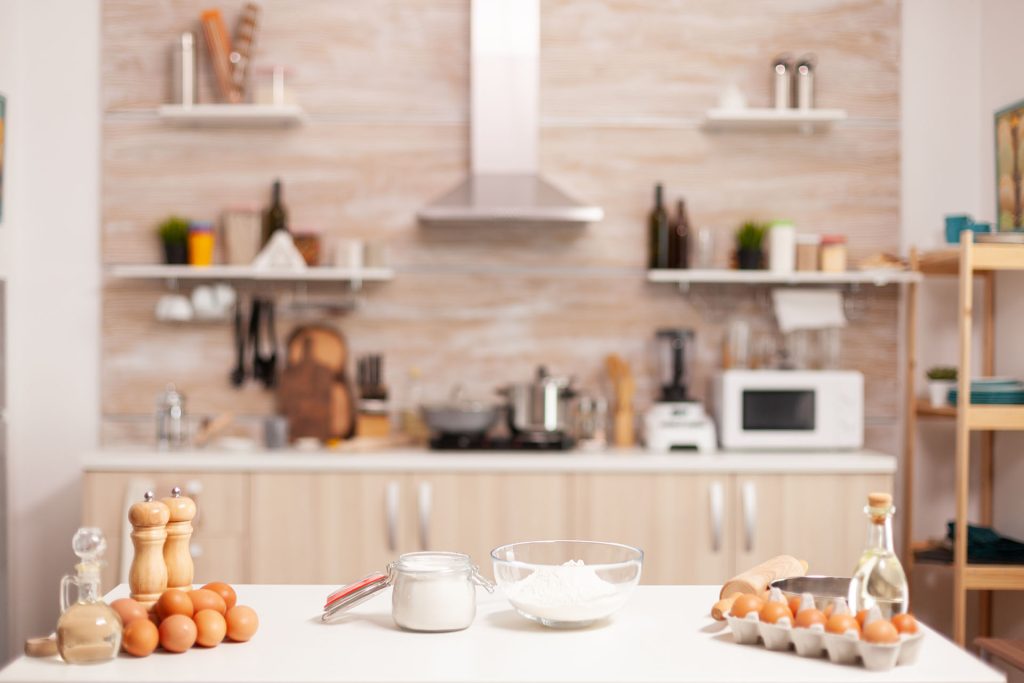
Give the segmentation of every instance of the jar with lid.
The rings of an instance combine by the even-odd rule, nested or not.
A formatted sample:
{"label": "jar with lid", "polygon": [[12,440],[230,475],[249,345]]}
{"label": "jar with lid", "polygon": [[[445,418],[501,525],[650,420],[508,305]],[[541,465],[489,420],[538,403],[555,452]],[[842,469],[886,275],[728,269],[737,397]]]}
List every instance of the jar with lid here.
{"label": "jar with lid", "polygon": [[817,271],[819,267],[819,259],[820,237],[815,234],[811,234],[802,233],[796,235],[796,271]]}
{"label": "jar with lid", "polygon": [[821,237],[820,256],[820,269],[824,272],[844,272],[847,268],[847,254],[846,237],[842,235],[825,235]]}
{"label": "jar with lid", "polygon": [[387,566],[384,572],[372,574],[357,582],[341,588],[328,596],[322,617],[325,621],[358,605],[388,587],[392,587],[392,616],[396,625],[405,630],[423,632],[438,632],[463,630],[472,624],[476,613],[476,586],[482,586],[489,592],[494,592],[494,585],[480,574],[468,555],[452,552],[419,552],[404,554]]}

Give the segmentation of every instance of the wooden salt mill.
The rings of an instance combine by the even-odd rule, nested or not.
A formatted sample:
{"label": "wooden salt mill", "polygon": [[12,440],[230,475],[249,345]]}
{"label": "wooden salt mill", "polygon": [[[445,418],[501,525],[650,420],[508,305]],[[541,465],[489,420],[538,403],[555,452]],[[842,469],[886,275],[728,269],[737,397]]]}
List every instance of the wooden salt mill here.
{"label": "wooden salt mill", "polygon": [[166,541],[163,548],[163,559],[166,566],[168,588],[183,588],[191,591],[194,577],[194,565],[190,550],[190,541],[193,531],[192,522],[198,510],[193,498],[182,496],[181,487],[173,487],[170,498],[164,498],[163,503],[169,508],[169,520],[166,527]]}
{"label": "wooden salt mill", "polygon": [[167,586],[167,571],[163,555],[164,543],[167,537],[166,527],[170,514],[168,506],[162,502],[154,500],[153,491],[146,491],[143,501],[135,503],[130,507],[128,517],[133,528],[131,536],[134,547],[134,555],[129,574],[129,584],[132,598],[136,600],[147,609],[151,609]]}

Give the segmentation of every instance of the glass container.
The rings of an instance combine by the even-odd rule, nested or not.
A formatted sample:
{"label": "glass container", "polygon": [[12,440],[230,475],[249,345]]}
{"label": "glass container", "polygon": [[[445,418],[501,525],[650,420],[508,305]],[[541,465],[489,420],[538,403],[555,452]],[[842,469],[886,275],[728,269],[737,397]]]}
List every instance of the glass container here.
{"label": "glass container", "polygon": [[[64,576],[61,582],[60,593],[61,616],[58,621],[56,631],[57,647],[60,655],[68,664],[83,664],[103,662],[116,657],[120,648],[122,633],[122,622],[116,612],[100,598],[100,559],[106,548],[105,538],[99,528],[85,527],[79,529],[73,538],[72,547],[80,561],[75,567],[75,574]],[[75,600],[71,599],[72,586],[78,590]]]}
{"label": "glass container", "polygon": [[867,544],[851,579],[848,602],[855,612],[878,606],[884,618],[889,620],[893,615],[907,612],[909,604],[909,587],[903,568],[894,550],[892,528],[892,519],[894,512],[891,495],[884,493],[873,493],[868,495],[868,504],[864,510],[868,518]]}
{"label": "glass container", "polygon": [[472,624],[476,611],[476,586],[484,587],[489,592],[494,592],[494,585],[481,575],[469,556],[461,553],[447,552],[419,552],[404,554],[388,565],[385,572],[372,574],[357,582],[344,587],[329,596],[322,617],[325,621],[337,614],[347,611],[388,587],[392,587],[392,617],[397,626],[406,630],[422,632],[438,632],[463,630]]}
{"label": "glass container", "polygon": [[656,332],[655,340],[658,366],[660,392],[658,398],[659,402],[682,402],[688,400],[688,382],[689,374],[687,366],[688,356],[687,347],[694,337],[693,331],[688,329],[661,329]]}

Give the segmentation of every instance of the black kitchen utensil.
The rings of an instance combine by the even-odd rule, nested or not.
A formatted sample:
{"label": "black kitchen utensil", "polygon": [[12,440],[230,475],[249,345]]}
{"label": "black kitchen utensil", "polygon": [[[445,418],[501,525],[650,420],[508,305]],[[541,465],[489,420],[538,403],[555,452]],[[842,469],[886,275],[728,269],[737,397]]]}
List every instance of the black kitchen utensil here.
{"label": "black kitchen utensil", "polygon": [[251,360],[251,377],[257,381],[262,381],[262,376],[263,368],[260,361],[258,340],[259,342],[259,329],[262,304],[260,299],[253,298],[250,310],[250,314],[248,336],[248,342],[250,346],[252,355]]}
{"label": "black kitchen utensil", "polygon": [[245,352],[246,340],[243,323],[242,303],[240,299],[236,301],[234,317],[234,340],[236,352],[236,364],[230,375],[231,386],[240,387],[244,384],[246,376],[245,367]]}
{"label": "black kitchen utensil", "polygon": [[262,380],[266,388],[274,388],[277,383],[277,359],[278,353],[275,320],[275,308],[273,300],[264,300],[263,305],[263,315],[265,322],[266,343],[269,350],[267,356],[261,356],[261,362],[263,366]]}

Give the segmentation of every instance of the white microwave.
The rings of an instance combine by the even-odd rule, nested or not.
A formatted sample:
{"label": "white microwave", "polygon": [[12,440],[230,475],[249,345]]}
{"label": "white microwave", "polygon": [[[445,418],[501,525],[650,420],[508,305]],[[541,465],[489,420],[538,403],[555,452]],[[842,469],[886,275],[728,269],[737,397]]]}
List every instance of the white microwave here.
{"label": "white microwave", "polygon": [[864,418],[863,374],[854,371],[812,370],[759,370],[731,369],[720,372],[714,379],[713,401],[721,445],[724,449],[749,450],[832,450],[857,449],[863,446]]}

